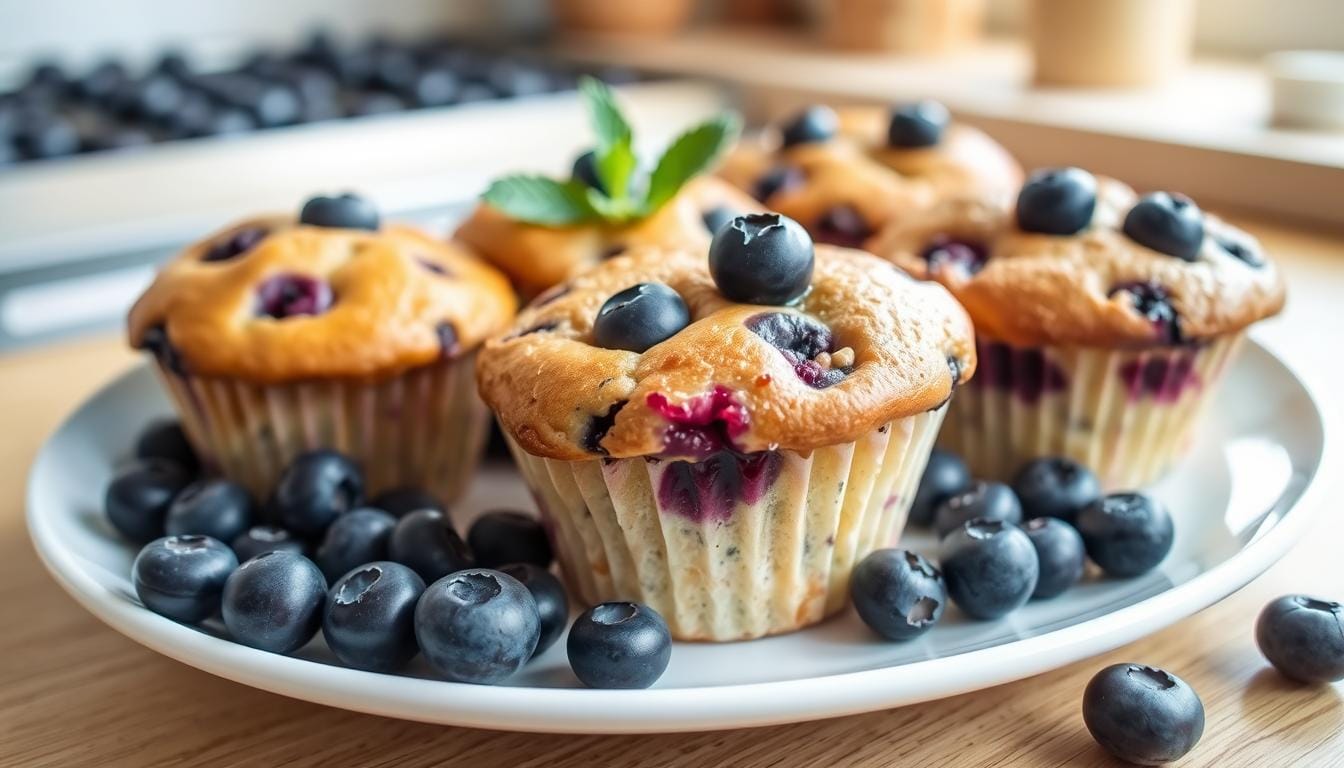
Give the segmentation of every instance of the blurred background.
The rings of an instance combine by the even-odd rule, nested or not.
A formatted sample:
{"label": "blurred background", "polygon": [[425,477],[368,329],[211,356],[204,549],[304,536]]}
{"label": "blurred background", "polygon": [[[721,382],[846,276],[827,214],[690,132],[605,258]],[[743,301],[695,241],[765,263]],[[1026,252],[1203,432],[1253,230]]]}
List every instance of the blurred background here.
{"label": "blurred background", "polygon": [[0,352],[117,325],[160,261],[175,249],[235,218],[264,209],[294,209],[312,193],[353,189],[372,197],[386,213],[445,232],[492,176],[509,169],[561,172],[591,138],[572,91],[579,74],[592,74],[618,85],[650,151],[695,118],[732,105],[758,125],[811,101],[888,103],[928,97],[942,100],[959,118],[986,129],[1030,167],[1068,162],[1122,177],[1140,188],[1180,188],[1208,207],[1319,228],[1344,227],[1344,2],[1333,0],[646,0],[638,3],[595,0],[287,0],[118,0],[0,0]]}

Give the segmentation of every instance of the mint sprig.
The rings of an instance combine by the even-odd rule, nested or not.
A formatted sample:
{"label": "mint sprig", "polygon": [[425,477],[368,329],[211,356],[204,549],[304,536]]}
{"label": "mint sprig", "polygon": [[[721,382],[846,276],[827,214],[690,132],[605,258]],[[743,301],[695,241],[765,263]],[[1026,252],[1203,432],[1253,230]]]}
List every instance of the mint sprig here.
{"label": "mint sprig", "polygon": [[634,134],[608,85],[587,76],[578,84],[597,141],[594,151],[596,172],[605,190],[593,189],[574,179],[563,181],[528,175],[511,175],[495,180],[482,196],[486,203],[517,220],[551,227],[603,222],[618,225],[646,217],[668,202],[691,179],[708,169],[733,142],[740,131],[740,119],[734,114],[723,114],[687,130],[671,143],[658,159],[645,184],[637,184],[638,159],[634,151]]}

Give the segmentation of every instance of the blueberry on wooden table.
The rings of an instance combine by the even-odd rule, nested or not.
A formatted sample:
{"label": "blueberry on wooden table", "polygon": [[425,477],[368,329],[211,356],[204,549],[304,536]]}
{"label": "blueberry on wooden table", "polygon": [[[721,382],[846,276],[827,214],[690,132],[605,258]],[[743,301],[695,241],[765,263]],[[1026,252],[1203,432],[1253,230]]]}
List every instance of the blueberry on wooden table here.
{"label": "blueberry on wooden table", "polygon": [[467,569],[448,575],[430,585],[420,599],[415,612],[415,635],[423,654],[435,670],[449,680],[480,684],[495,684],[518,671],[532,656],[539,640],[540,624],[536,603],[529,590],[514,578],[498,571],[483,569]]}
{"label": "blueberry on wooden table", "polygon": [[920,148],[933,146],[939,144],[950,121],[950,115],[945,106],[936,101],[924,100],[903,105],[894,108],[890,115],[887,138],[888,146],[895,148]]}
{"label": "blueberry on wooden table", "polygon": [[150,542],[138,554],[132,566],[132,580],[138,597],[150,610],[180,622],[193,623],[205,620],[219,611],[222,593],[227,579],[238,566],[238,560],[233,551],[217,540],[206,536],[187,535],[163,537]]}
{"label": "blueberry on wooden table", "polygon": [[468,533],[467,543],[478,565],[488,568],[492,568],[511,563],[530,563],[543,568],[549,567],[552,560],[552,552],[545,528],[536,517],[515,511],[497,510],[484,513],[473,523]]}
{"label": "blueberry on wooden table", "polygon": [[814,243],[802,226],[792,219],[776,213],[739,215],[713,236],[709,253],[709,267],[716,286],[725,297],[740,303],[772,305],[786,305],[801,297],[810,285],[815,262]]}
{"label": "blueberry on wooden table", "polygon": [[795,116],[781,128],[781,142],[784,148],[807,143],[816,143],[828,141],[835,135],[839,127],[838,117],[834,110],[824,105],[811,105]]}
{"label": "blueberry on wooden table", "polygon": [[641,283],[614,294],[600,308],[593,325],[594,343],[603,348],[625,350],[640,353],[672,337],[690,323],[690,312],[684,300],[676,291],[662,283]]}
{"label": "blueberry on wooden table", "polygon": [[1205,715],[1201,699],[1186,682],[1164,670],[1137,664],[1116,664],[1103,669],[1089,683],[1085,690],[1082,706],[1084,721],[1090,733],[1103,748],[1120,759],[1140,765],[1159,765],[1179,759],[1193,749],[1204,733]]}
{"label": "blueberry on wooden table", "polygon": [[1039,576],[1032,599],[1047,599],[1057,596],[1080,581],[1084,573],[1086,558],[1085,546],[1081,537],[1069,523],[1054,517],[1037,517],[1029,520],[1022,526],[1036,551],[1039,564]]}
{"label": "blueberry on wooden table", "polygon": [[303,536],[315,537],[321,535],[338,516],[358,506],[363,501],[364,481],[361,469],[349,459],[334,451],[320,450],[300,455],[287,467],[278,480],[273,495],[272,504],[283,527]]}
{"label": "blueberry on wooden table", "polygon": [[971,474],[964,461],[956,455],[945,450],[933,449],[920,480],[909,514],[910,523],[916,525],[929,525],[932,521],[937,507],[948,498],[970,488],[972,480]]}
{"label": "blueberry on wooden table", "polygon": [[1076,461],[1063,457],[1045,457],[1030,461],[1019,470],[1012,482],[1012,487],[1022,505],[1024,516],[1030,519],[1045,516],[1060,518],[1072,524],[1078,512],[1101,497],[1102,493],[1100,483],[1095,473]]}
{"label": "blueberry on wooden table", "polygon": [[469,567],[474,563],[469,550],[445,513],[435,509],[423,509],[408,514],[397,522],[388,540],[388,559],[407,565],[419,574],[427,583],[431,583],[449,574]]}
{"label": "blueberry on wooden table", "polygon": [[344,664],[356,668],[384,672],[394,671],[404,666],[418,651],[415,635],[415,613],[417,604],[425,589],[425,583],[414,571],[400,564],[386,561],[375,561],[352,569],[333,584],[326,599],[322,623],[322,632],[327,645]]}
{"label": "blueberry on wooden table", "polygon": [[247,531],[251,525],[255,512],[253,500],[244,487],[227,480],[216,478],[195,482],[183,489],[172,502],[165,521],[165,532],[171,536],[194,534],[208,536],[223,542],[230,542]]}
{"label": "blueberry on wooden table", "polygon": [[540,624],[540,631],[537,646],[533,654],[535,656],[544,652],[556,642],[567,626],[569,618],[569,605],[566,593],[560,581],[551,571],[530,563],[513,563],[500,566],[499,571],[515,578],[528,589],[536,602]]}
{"label": "blueberry on wooden table", "polygon": [[314,560],[321,569],[329,583],[333,583],[352,569],[364,564],[387,559],[388,555],[388,543],[393,529],[397,522],[396,518],[382,510],[371,508],[359,508],[338,516],[327,529],[314,554]]}
{"label": "blueberry on wooden table", "polygon": [[378,230],[380,222],[379,212],[370,201],[351,193],[347,193],[336,196],[318,196],[310,199],[304,204],[299,217],[299,224],[321,227]]}
{"label": "blueberry on wooden table", "polygon": [[1039,564],[1035,549],[1027,535],[1016,525],[998,520],[976,519],[967,522],[944,537],[940,546],[940,563],[950,598],[963,612],[975,619],[990,620],[1005,616],[1025,604],[1034,592],[1039,576]]}
{"label": "blueberry on wooden table", "polygon": [[257,525],[249,528],[232,540],[231,547],[241,562],[248,560],[264,552],[273,551],[288,551],[300,554],[306,554],[305,542],[283,528],[269,525]]}
{"label": "blueberry on wooden table", "polygon": [[187,472],[193,474],[199,470],[199,460],[180,423],[171,419],[161,419],[150,423],[138,436],[135,447],[135,457],[142,459],[163,459],[175,463]]}
{"label": "blueberry on wooden table", "polygon": [[614,689],[642,689],[653,685],[665,671],[671,657],[671,636],[665,621],[655,610],[643,604],[628,602],[608,602],[591,607],[577,618],[571,628],[567,642],[567,650],[571,668],[582,683],[591,688]]}
{"label": "blueberry on wooden table", "polygon": [[191,481],[191,477],[178,464],[162,459],[137,460],[122,469],[112,479],[105,492],[104,505],[109,522],[126,538],[137,543],[146,543],[163,535],[167,515],[174,499]]}
{"label": "blueberry on wooden table", "polygon": [[270,550],[241,564],[229,577],[224,586],[222,601],[222,613],[225,625],[234,640],[245,645],[276,653],[287,654],[303,646],[315,635],[321,623],[327,585],[319,568],[308,558],[292,552]]}
{"label": "blueberry on wooden table", "polygon": [[975,481],[966,490],[948,497],[938,506],[934,516],[934,528],[940,539],[970,520],[978,518],[1001,521],[1016,524],[1022,521],[1022,508],[1011,488],[1001,483],[986,481]]}
{"label": "blueberry on wooden table", "polygon": [[1276,669],[1289,678],[1307,683],[1335,682],[1344,679],[1344,605],[1303,595],[1287,595],[1274,600],[1263,609],[1256,622],[1255,637],[1260,650]]}
{"label": "blueberry on wooden table", "polygon": [[1191,199],[1183,195],[1164,192],[1155,192],[1142,197],[1127,214],[1123,223],[1123,233],[1137,243],[1158,252],[1190,262],[1196,261],[1205,235],[1203,213]]}
{"label": "blueberry on wooden table", "polygon": [[424,509],[436,510],[444,513],[447,509],[438,498],[424,489],[413,487],[401,487],[382,492],[369,501],[369,506],[385,511],[397,518],[401,518],[412,512]]}
{"label": "blueberry on wooden table", "polygon": [[1016,220],[1021,230],[1051,235],[1072,235],[1087,227],[1091,222],[1096,205],[1097,183],[1093,175],[1078,167],[1046,169],[1034,172],[1027,180],[1020,191],[1016,205]]}
{"label": "blueberry on wooden table", "polygon": [[862,620],[879,635],[890,640],[902,641],[914,638],[928,631],[941,617],[948,600],[946,586],[942,574],[924,557],[908,550],[882,549],[871,553],[860,562],[851,575],[850,594],[857,612]]}
{"label": "blueberry on wooden table", "polygon": [[1109,575],[1114,577],[1129,578],[1144,574],[1159,565],[1170,551],[1174,541],[1174,524],[1165,506],[1153,497],[1137,492],[1108,494],[1081,510],[1076,517],[1076,528],[1083,538],[1089,557]]}

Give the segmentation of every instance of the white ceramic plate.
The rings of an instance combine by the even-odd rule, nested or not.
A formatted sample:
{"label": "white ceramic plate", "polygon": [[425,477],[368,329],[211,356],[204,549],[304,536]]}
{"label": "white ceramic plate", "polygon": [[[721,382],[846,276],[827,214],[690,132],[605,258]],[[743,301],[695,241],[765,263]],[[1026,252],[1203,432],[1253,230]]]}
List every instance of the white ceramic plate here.
{"label": "white ceramic plate", "polygon": [[[337,667],[319,638],[293,658],[266,653],[223,640],[218,623],[201,629],[176,624],[141,607],[128,576],[135,550],[118,539],[101,513],[102,491],[119,458],[148,419],[169,409],[148,369],[139,369],[112,383],[77,411],[44,446],[30,478],[28,522],[36,548],[53,575],[87,609],[125,635],[172,658],[247,685],[323,704],[407,719],[497,729],[598,733],[678,731],[745,727],[849,714],[934,699],[1027,677],[1130,642],[1209,605],[1241,587],[1280,557],[1304,529],[1310,504],[1299,504],[1322,462],[1325,441],[1320,414],[1304,386],[1275,356],[1250,343],[1218,397],[1194,453],[1154,490],[1176,514],[1177,534],[1173,551],[1159,570],[1133,581],[1090,580],[1057,599],[1033,604],[998,622],[972,623],[950,608],[936,629],[910,644],[881,643],[850,613],[805,632],[746,643],[676,645],[669,669],[654,688],[642,691],[582,690],[567,667],[563,640],[503,686],[485,687],[436,681],[419,659],[406,676],[381,675]],[[501,467],[482,471],[458,523],[484,505],[530,507],[529,496],[511,470]],[[906,544],[928,550],[932,541],[915,537]]]}

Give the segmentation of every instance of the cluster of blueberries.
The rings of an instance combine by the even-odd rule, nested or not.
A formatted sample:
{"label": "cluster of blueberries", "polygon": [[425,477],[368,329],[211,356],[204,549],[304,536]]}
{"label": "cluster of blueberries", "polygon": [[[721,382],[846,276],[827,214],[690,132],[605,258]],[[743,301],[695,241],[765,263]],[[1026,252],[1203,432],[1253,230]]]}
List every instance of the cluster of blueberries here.
{"label": "cluster of blueberries", "polygon": [[[579,71],[558,63],[474,47],[446,39],[411,43],[377,38],[362,45],[342,45],[319,31],[297,51],[259,50],[247,56],[236,68],[206,72],[195,69],[180,52],[168,52],[145,71],[135,71],[119,60],[107,60],[76,76],[55,62],[39,63],[15,91],[0,94],[0,164],[135,147],[163,141],[230,134],[333,119],[526,96],[574,89]],[[611,83],[633,80],[628,70],[608,69],[595,74]]]}
{"label": "cluster of blueberries", "polygon": [[[485,684],[502,681],[557,641],[569,620],[569,603],[561,583],[549,570],[553,553],[540,522],[520,512],[490,511],[476,520],[463,541],[437,498],[410,487],[382,493],[365,503],[363,473],[350,459],[329,450],[300,455],[286,468],[265,505],[258,505],[243,487],[222,478],[201,477],[199,463],[177,422],[152,424],[137,440],[135,460],[121,467],[105,492],[106,517],[121,534],[143,546],[131,568],[136,593],[147,608],[177,621],[195,624],[219,615],[234,641],[276,653],[291,653],[308,643],[319,631],[340,662],[355,668],[384,672],[399,670],[421,652],[434,670],[449,680]],[[669,664],[672,638],[664,621],[651,607],[615,601],[588,608],[571,626],[566,650],[576,678],[592,688],[643,688],[655,683]]]}

